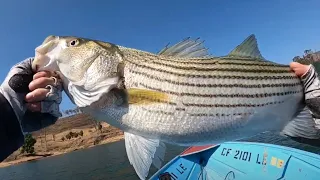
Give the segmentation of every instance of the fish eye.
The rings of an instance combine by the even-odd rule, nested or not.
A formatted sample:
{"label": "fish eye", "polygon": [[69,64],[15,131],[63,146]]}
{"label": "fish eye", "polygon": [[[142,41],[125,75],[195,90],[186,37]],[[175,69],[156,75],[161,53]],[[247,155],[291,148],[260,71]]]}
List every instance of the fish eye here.
{"label": "fish eye", "polygon": [[68,42],[68,46],[71,47],[77,46],[79,44],[79,40],[77,39],[72,39],[72,40]]}

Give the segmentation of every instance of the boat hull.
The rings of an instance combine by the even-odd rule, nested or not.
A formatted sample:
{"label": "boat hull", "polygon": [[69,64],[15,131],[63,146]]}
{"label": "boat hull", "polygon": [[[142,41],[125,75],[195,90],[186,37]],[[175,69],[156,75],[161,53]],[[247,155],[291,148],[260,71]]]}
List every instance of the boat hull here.
{"label": "boat hull", "polygon": [[207,180],[212,179],[216,180],[235,179],[239,180],[260,179],[258,180],[267,179],[302,179],[307,180],[318,179],[320,174],[320,155],[292,148],[281,146],[261,143],[243,142],[228,142],[218,145],[195,147],[191,147],[184,151],[184,152],[177,156],[164,166],[149,179],[154,180],[165,180],[169,179],[176,180],[189,180],[198,179]]}

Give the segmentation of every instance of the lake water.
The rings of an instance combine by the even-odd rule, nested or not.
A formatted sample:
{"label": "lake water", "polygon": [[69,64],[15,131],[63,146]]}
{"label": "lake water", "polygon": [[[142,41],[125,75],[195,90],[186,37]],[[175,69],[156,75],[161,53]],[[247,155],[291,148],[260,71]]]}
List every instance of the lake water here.
{"label": "lake water", "polygon": [[[21,164],[4,168],[0,168],[0,180],[99,180],[112,179],[133,180],[138,179],[132,167],[128,161],[123,141],[102,145],[87,149],[77,151],[63,155],[51,157],[36,161],[28,162]],[[248,141],[267,142],[269,143],[283,145],[305,150],[315,153],[320,154],[320,148],[318,147],[302,144],[280,136],[269,134],[263,134],[254,138],[248,139]],[[179,147],[168,145],[165,160],[167,162],[185,149],[187,147]],[[152,167],[149,174],[150,176],[157,171]]]}

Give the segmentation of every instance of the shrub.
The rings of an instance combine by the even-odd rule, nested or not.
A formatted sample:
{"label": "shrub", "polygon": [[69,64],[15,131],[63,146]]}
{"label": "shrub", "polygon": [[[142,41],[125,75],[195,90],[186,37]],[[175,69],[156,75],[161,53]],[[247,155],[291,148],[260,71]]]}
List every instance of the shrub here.
{"label": "shrub", "polygon": [[28,153],[33,154],[35,153],[34,148],[35,142],[36,144],[36,139],[32,137],[32,135],[31,134],[27,134],[25,137],[25,142],[21,149],[21,153],[26,153],[24,152]]}

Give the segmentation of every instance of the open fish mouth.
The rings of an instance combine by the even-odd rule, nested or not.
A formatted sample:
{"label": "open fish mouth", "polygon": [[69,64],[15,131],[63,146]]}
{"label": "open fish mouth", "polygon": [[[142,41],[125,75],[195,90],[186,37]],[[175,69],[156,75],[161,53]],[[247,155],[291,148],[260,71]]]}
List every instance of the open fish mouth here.
{"label": "open fish mouth", "polygon": [[54,60],[56,59],[54,55],[55,54],[60,51],[61,51],[62,47],[59,47],[60,43],[59,42],[59,36],[49,36],[42,44],[35,49],[35,56],[34,60],[32,64],[32,70],[35,72],[47,70],[45,71],[55,71],[59,70],[59,68],[56,61]]}

